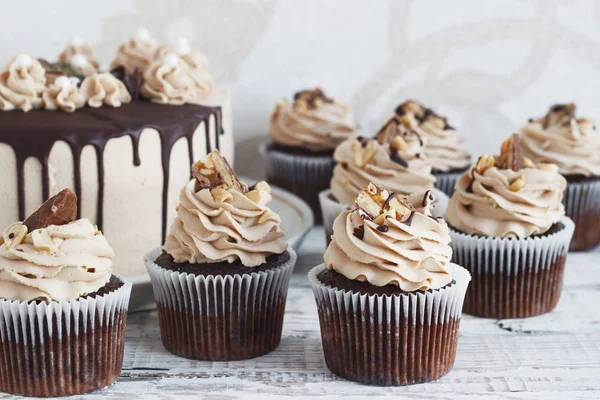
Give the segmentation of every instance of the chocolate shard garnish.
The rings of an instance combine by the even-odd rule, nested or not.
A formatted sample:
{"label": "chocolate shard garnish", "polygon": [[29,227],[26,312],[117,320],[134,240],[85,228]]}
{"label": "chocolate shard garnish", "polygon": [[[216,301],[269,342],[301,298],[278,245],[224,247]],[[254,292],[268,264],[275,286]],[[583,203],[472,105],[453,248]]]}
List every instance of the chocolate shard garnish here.
{"label": "chocolate shard garnish", "polygon": [[360,226],[354,229],[353,231],[353,235],[358,238],[358,239],[363,240],[365,232],[364,225],[360,225]]}
{"label": "chocolate shard garnish", "polygon": [[525,161],[523,156],[520,142],[519,135],[515,133],[510,137],[502,143],[501,149],[500,162],[500,168],[505,169],[511,169],[514,171],[518,171],[525,168]]}
{"label": "chocolate shard garnish", "polygon": [[23,225],[27,226],[29,233],[36,229],[44,228],[51,225],[62,225],[67,224],[75,220],[77,213],[77,195],[68,188],[63,190],[43,203],[40,207],[23,222]]}
{"label": "chocolate shard garnish", "polygon": [[389,231],[389,227],[387,225],[383,224],[378,226],[377,227],[376,229],[381,232],[384,233]]}
{"label": "chocolate shard garnish", "polygon": [[240,181],[233,169],[228,162],[220,153],[218,150],[214,150],[201,160],[192,165],[192,175],[197,181],[197,190],[210,189],[221,187],[227,190],[232,189],[237,190],[243,193],[247,193],[248,189],[247,185]]}
{"label": "chocolate shard garnish", "polygon": [[109,72],[115,77],[123,82],[126,88],[131,96],[133,100],[138,100],[141,98],[140,93],[143,82],[143,75],[141,70],[135,69],[132,73],[128,73],[124,66],[118,66]]}
{"label": "chocolate shard garnish", "polygon": [[393,151],[390,157],[392,161],[393,161],[401,166],[405,168],[408,168],[408,162],[401,157],[396,151]]}

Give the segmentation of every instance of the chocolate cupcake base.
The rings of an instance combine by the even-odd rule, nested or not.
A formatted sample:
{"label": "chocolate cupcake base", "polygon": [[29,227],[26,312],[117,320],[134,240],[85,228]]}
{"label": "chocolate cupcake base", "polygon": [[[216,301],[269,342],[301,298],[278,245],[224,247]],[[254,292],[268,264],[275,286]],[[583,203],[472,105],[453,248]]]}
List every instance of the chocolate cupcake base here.
{"label": "chocolate cupcake base", "polygon": [[146,255],[145,260],[151,278],[157,306],[162,341],[165,348],[174,354],[186,358],[198,360],[225,361],[248,359],[263,355],[275,349],[280,343],[288,285],[296,260],[296,255],[292,249],[288,247],[289,257],[280,264],[263,268],[258,266],[255,272],[226,274],[222,275],[198,275],[166,269],[153,262],[159,257],[161,250],[156,250]]}
{"label": "chocolate cupcake base", "polygon": [[117,380],[122,369],[127,311],[131,289],[131,283],[123,283],[114,290],[103,294],[90,295],[73,300],[47,303],[34,301],[24,302],[0,300],[0,329],[2,340],[0,347],[0,391],[13,394],[41,397],[55,397],[82,394],[110,385]]}
{"label": "chocolate cupcake base", "polygon": [[567,186],[564,193],[563,201],[566,215],[572,219],[575,224],[575,229],[570,248],[573,251],[583,251],[591,249],[600,243],[600,178],[595,178],[571,177],[567,176]]}
{"label": "chocolate cupcake base", "polygon": [[294,153],[290,151],[284,151],[271,143],[261,149],[264,157],[267,179],[269,183],[289,191],[299,196],[313,209],[315,224],[322,224],[322,218],[318,196],[320,192],[328,188],[333,174],[334,162],[332,154],[327,153],[307,154],[306,152]]}
{"label": "chocolate cupcake base", "polygon": [[515,238],[497,238],[469,235],[450,228],[451,242],[453,253],[452,261],[463,265],[472,274],[472,282],[465,299],[464,312],[476,316],[488,318],[524,318],[543,314],[552,311],[558,303],[562,289],[564,268],[569,245],[574,229],[574,223],[565,216],[552,232],[544,235],[519,239]]}
{"label": "chocolate cupcake base", "polygon": [[461,311],[470,276],[466,270],[456,265],[452,265],[453,283],[439,290],[392,294],[368,294],[331,286],[320,281],[318,276],[325,268],[323,264],[311,269],[308,274],[316,300],[326,364],[332,372],[346,379],[366,384],[385,386],[400,386],[430,381],[445,375],[453,366],[456,354]]}

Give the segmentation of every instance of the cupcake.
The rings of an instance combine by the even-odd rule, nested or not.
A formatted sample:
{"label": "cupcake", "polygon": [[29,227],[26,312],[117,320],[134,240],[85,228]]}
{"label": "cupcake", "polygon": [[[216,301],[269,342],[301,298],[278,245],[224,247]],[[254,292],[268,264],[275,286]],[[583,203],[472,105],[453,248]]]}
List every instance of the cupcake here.
{"label": "cupcake", "polygon": [[330,184],[332,189],[323,191],[319,195],[323,216],[323,223],[327,240],[331,238],[333,222],[342,210],[349,208],[363,188],[372,182],[385,186],[397,193],[404,195],[420,191],[431,190],[435,195],[436,203],[435,216],[442,216],[448,200],[444,193],[434,190],[435,177],[431,174],[432,164],[424,154],[424,140],[411,128],[416,122],[412,116],[408,115],[404,117],[394,117],[388,120],[378,133],[376,138],[357,137],[346,140],[336,148],[334,155],[336,164]]}
{"label": "cupcake", "polygon": [[404,385],[430,381],[450,372],[455,359],[462,306],[470,277],[465,269],[451,262],[452,252],[448,227],[443,219],[431,217],[431,198],[423,193],[404,196],[372,183],[357,196],[355,209],[343,211],[335,220],[333,238],[324,255],[324,264],[311,269],[309,277],[316,299],[326,364],[331,371],[344,378],[366,384],[383,385]]}
{"label": "cupcake", "polygon": [[248,359],[265,354],[275,349],[280,341],[289,280],[296,261],[295,253],[282,238],[284,234],[280,228],[280,217],[266,207],[271,199],[269,187],[265,182],[260,182],[250,189],[238,179],[226,160],[216,150],[192,166],[193,178],[181,191],[175,220],[163,247],[146,255],[145,261],[152,283],[157,306],[162,341],[165,348],[178,356],[199,360],[235,360]]}
{"label": "cupcake", "polygon": [[457,130],[448,123],[446,118],[439,115],[415,100],[408,100],[397,107],[394,114],[400,117],[408,114],[413,116],[416,122],[413,128],[420,136],[426,139],[426,144],[424,153],[433,165],[433,175],[437,178],[435,186],[449,196],[453,193],[455,184],[458,179],[469,167],[471,163],[471,156],[465,147],[465,139],[462,133]]}
{"label": "cupcake", "polygon": [[283,100],[278,104],[270,119],[269,130],[271,142],[266,145],[264,151],[267,179],[271,183],[298,195],[312,207],[317,224],[321,222],[321,216],[318,197],[319,192],[328,188],[333,171],[333,152],[336,146],[348,138],[357,134],[357,125],[349,109],[334,99],[327,97],[320,88],[295,93],[293,102]]}
{"label": "cupcake", "polygon": [[462,175],[450,200],[447,213],[454,256],[453,261],[462,265],[470,271],[473,281],[465,299],[465,312],[478,316],[493,318],[524,318],[550,312],[557,305],[561,292],[564,268],[569,245],[574,229],[574,223],[565,215],[562,199],[566,181],[555,164],[536,164],[522,155],[519,136],[514,134],[502,144],[501,156],[497,157],[486,155],[482,156],[468,172]]}
{"label": "cupcake", "polygon": [[600,172],[600,136],[596,130],[594,122],[586,118],[577,118],[575,104],[553,105],[544,117],[529,121],[521,130],[521,139],[524,155],[536,162],[552,163],[557,165],[560,173],[566,177],[567,184],[563,199],[566,215],[573,219],[575,226],[575,232],[570,246],[571,250],[587,250],[597,245],[600,241]]}
{"label": "cupcake", "polygon": [[22,222],[13,223],[4,230],[0,252],[0,329],[2,340],[0,351],[0,392],[29,396],[51,397],[81,394],[110,385],[119,377],[122,367],[127,313],[131,284],[112,274],[113,250],[101,232],[86,219],[75,220],[77,212],[77,196],[67,188],[38,207],[36,211]]}

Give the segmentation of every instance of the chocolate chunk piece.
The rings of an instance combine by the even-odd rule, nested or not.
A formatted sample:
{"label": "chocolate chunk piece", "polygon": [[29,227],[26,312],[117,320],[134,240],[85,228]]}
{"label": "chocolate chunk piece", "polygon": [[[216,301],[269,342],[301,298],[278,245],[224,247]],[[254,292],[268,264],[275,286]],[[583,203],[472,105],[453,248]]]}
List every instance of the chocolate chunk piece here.
{"label": "chocolate chunk piece", "polygon": [[511,169],[514,171],[518,171],[521,169],[525,168],[525,161],[522,153],[519,135],[515,133],[510,137],[502,143],[501,150],[500,160],[499,164],[502,169]]}
{"label": "chocolate chunk piece", "polygon": [[67,224],[75,220],[77,213],[77,195],[68,188],[63,190],[43,203],[40,207],[23,222],[23,225],[27,226],[29,233],[36,229],[44,228],[51,225],[62,225]]}
{"label": "chocolate chunk piece", "polygon": [[360,225],[360,226],[354,229],[353,234],[356,237],[361,240],[363,240],[365,232],[364,225]]}
{"label": "chocolate chunk piece", "polygon": [[401,221],[408,217],[410,212],[416,210],[407,197],[408,196],[400,196],[386,188],[380,185],[370,183],[357,197],[355,205],[361,215],[366,215],[369,219],[378,224],[383,224],[386,218],[394,218]]}
{"label": "chocolate chunk piece", "polygon": [[198,181],[197,190],[208,189],[213,189],[219,187],[226,189],[234,189],[244,193],[248,193],[248,188],[246,184],[240,181],[233,169],[228,162],[220,153],[218,150],[214,150],[202,160],[198,161],[192,165],[192,175]]}
{"label": "chocolate chunk piece", "polygon": [[128,73],[124,66],[118,66],[109,72],[115,77],[123,82],[126,88],[131,96],[133,100],[139,100],[141,87],[143,83],[143,75],[141,70],[135,69],[132,73]]}

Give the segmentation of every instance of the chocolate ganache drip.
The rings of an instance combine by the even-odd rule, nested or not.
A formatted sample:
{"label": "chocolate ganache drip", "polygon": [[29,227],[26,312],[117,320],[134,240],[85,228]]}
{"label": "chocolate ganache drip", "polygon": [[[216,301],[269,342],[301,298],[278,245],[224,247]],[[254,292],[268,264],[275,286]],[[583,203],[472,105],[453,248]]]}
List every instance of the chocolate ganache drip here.
{"label": "chocolate ganache drip", "polygon": [[86,107],[70,113],[36,109],[26,113],[13,111],[0,113],[0,142],[5,143],[12,147],[16,157],[17,173],[18,208],[20,221],[25,218],[25,198],[24,163],[30,157],[38,158],[42,166],[42,191],[44,200],[49,198],[49,156],[53,145],[58,141],[64,141],[70,146],[73,155],[74,179],[74,187],[78,200],[78,219],[80,215],[82,190],[80,162],[83,148],[90,144],[95,150],[97,162],[98,185],[96,223],[101,229],[103,220],[104,178],[104,162],[103,155],[106,144],[110,139],[129,136],[133,146],[133,165],[138,166],[142,164],[139,155],[139,139],[144,129],[151,128],[158,130],[161,142],[161,159],[163,174],[162,213],[162,241],[166,237],[170,155],[173,145],[182,137],[186,138],[189,151],[189,163],[193,163],[197,157],[193,154],[192,137],[198,126],[204,124],[206,131],[205,137],[207,154],[212,150],[209,126],[211,117],[215,119],[215,147],[220,148],[219,137],[223,133],[221,107],[211,107],[189,104],[174,106],[151,103],[146,101],[134,101],[116,108],[108,107],[92,108]]}

